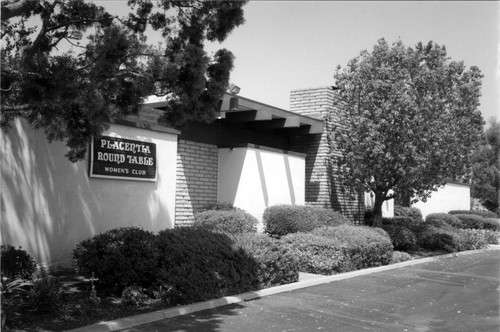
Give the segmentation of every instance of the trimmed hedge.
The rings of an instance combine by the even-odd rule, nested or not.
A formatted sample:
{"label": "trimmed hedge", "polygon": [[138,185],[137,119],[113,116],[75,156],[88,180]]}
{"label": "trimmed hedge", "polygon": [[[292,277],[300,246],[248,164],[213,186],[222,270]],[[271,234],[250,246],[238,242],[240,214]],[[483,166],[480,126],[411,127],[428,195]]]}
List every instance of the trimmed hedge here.
{"label": "trimmed hedge", "polygon": [[417,243],[417,239],[415,234],[408,227],[397,224],[390,224],[388,225],[383,225],[382,228],[386,231],[390,238],[394,247],[394,250],[399,251],[410,252],[416,250]]}
{"label": "trimmed hedge", "polygon": [[459,215],[464,215],[466,214],[479,216],[485,218],[493,218],[495,219],[500,217],[494,212],[488,211],[484,211],[464,210],[452,210],[448,212],[448,213],[452,215],[456,215],[461,214]]}
{"label": "trimmed hedge", "polygon": [[299,273],[299,266],[297,260],[292,253],[277,240],[263,234],[249,234],[239,235],[235,237],[235,247],[240,248],[250,255],[256,261],[257,265],[258,288],[260,289],[294,282],[298,281]]}
{"label": "trimmed hedge", "polygon": [[104,291],[120,295],[124,289],[129,286],[134,286],[148,287],[152,285],[156,279],[155,271],[156,271],[158,253],[153,243],[155,236],[150,232],[134,227],[117,228],[95,236],[77,244],[73,252],[73,258],[78,271],[89,278],[93,272],[99,280],[97,286]]}
{"label": "trimmed hedge", "polygon": [[280,237],[291,233],[304,232],[308,232],[316,228],[324,226],[336,226],[344,224],[349,224],[350,222],[346,217],[335,211],[330,209],[312,206],[284,205],[278,205],[269,207],[264,211],[263,220],[266,233],[274,237]]}
{"label": "trimmed hedge", "polygon": [[257,289],[259,284],[257,272],[259,267],[257,262],[251,255],[240,248],[234,246],[234,239],[227,234],[212,231],[202,227],[182,227],[161,231],[158,235],[155,242],[159,252],[159,264],[157,268],[157,278],[163,290],[161,294],[162,301],[168,305],[187,304],[207,300]]}
{"label": "trimmed hedge", "polygon": [[229,210],[221,209],[215,209],[204,211],[195,215],[195,219],[194,226],[202,226],[217,231],[227,232],[232,234],[253,233],[257,233],[257,228],[258,220],[254,217],[241,209],[234,208]]}
{"label": "trimmed hedge", "polygon": [[343,247],[337,241],[320,236],[308,233],[293,233],[282,237],[280,240],[290,251],[297,259],[300,271],[312,273],[316,274],[329,275],[338,273],[348,271],[350,265],[347,257],[343,252]]}
{"label": "trimmed hedge", "polygon": [[421,247],[425,249],[432,250],[443,250],[449,252],[455,252],[459,250],[460,246],[460,237],[456,230],[450,229],[441,228],[429,225],[424,225],[421,229],[416,231],[417,240],[417,244]]}
{"label": "trimmed hedge", "polygon": [[454,216],[461,220],[462,224],[462,228],[469,229],[487,229],[491,230],[496,231],[500,230],[500,224],[495,221],[490,219],[486,219],[477,215],[467,214],[457,214]]}
{"label": "trimmed hedge", "polygon": [[457,228],[463,228],[463,224],[460,219],[453,215],[452,215],[445,213],[433,213],[428,215],[427,215],[425,219],[425,222],[431,224],[435,226],[444,227],[447,225]]}
{"label": "trimmed hedge", "polygon": [[356,270],[371,267],[389,264],[392,258],[393,248],[389,235],[380,229],[378,231],[370,227],[364,226],[341,225],[337,227],[324,227],[315,229],[311,233],[314,235],[322,236],[333,240],[341,245],[343,251],[348,258],[349,263],[348,270]]}

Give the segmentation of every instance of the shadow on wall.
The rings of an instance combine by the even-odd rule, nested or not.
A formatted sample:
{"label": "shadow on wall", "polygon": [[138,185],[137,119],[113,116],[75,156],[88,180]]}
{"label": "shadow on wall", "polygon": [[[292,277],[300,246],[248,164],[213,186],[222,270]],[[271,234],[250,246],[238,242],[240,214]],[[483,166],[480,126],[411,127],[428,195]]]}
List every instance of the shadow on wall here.
{"label": "shadow on wall", "polygon": [[68,265],[71,261],[71,254],[75,244],[98,233],[117,227],[134,225],[151,230],[158,227],[157,223],[163,223],[154,218],[166,214],[160,211],[154,193],[156,189],[156,183],[130,183],[131,181],[92,179],[88,178],[88,160],[72,164],[63,156],[67,150],[62,142],[48,143],[42,131],[34,131],[27,125],[18,120],[9,132],[1,132],[1,183],[2,189],[0,193],[1,233],[2,244],[21,246],[26,250],[42,265],[57,264]]}

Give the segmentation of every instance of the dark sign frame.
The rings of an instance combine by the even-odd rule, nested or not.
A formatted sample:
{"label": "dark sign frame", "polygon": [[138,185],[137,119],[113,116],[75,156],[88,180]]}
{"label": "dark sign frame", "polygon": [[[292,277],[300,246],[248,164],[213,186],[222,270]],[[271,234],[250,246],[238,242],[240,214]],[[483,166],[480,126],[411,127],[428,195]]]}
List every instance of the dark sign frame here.
{"label": "dark sign frame", "polygon": [[154,143],[109,136],[97,136],[92,139],[90,155],[90,177],[126,180],[145,181],[157,181],[157,167],[156,144]]}

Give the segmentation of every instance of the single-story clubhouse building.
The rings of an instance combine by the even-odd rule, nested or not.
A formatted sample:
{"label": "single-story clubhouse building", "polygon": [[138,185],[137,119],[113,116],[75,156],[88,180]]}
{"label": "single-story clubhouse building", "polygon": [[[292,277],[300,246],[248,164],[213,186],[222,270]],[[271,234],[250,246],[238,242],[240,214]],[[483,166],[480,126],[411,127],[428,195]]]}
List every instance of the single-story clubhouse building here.
{"label": "single-story clubhouse building", "polygon": [[334,110],[335,89],[330,87],[291,91],[290,111],[274,107],[229,92],[223,97],[218,118],[212,124],[192,123],[180,131],[160,125],[157,121],[165,104],[161,102],[145,103],[138,115],[114,122],[102,136],[94,138],[86,160],[75,163],[69,162],[64,156],[66,148],[62,142],[49,143],[42,130],[34,130],[21,120],[16,121],[12,129],[1,133],[1,243],[19,246],[26,250],[40,263],[46,265],[66,265],[71,263],[72,250],[77,243],[92,236],[117,227],[135,226],[155,232],[163,229],[192,224],[196,213],[206,206],[218,202],[229,202],[245,210],[261,221],[265,208],[279,204],[315,205],[334,208],[358,224],[363,222],[364,198],[363,193],[346,194],[335,179],[334,165],[329,164],[330,149],[327,141],[325,115]]}

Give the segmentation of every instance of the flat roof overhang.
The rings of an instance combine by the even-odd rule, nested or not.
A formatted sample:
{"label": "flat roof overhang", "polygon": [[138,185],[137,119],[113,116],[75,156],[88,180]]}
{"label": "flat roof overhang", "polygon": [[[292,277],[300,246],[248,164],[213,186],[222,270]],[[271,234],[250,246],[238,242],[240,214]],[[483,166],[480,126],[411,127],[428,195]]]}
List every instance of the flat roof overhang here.
{"label": "flat roof overhang", "polygon": [[[243,97],[234,94],[226,93],[219,102],[219,111],[216,115],[219,122],[230,125],[241,126],[254,130],[267,132],[271,132],[277,135],[285,136],[315,134],[319,134],[323,132],[324,126],[323,120],[311,117],[300,115],[296,113],[275,107]],[[140,114],[148,116],[158,117],[158,111],[165,107],[165,102],[154,102],[145,104]]]}
{"label": "flat roof overhang", "polygon": [[218,112],[218,117],[221,122],[230,123],[244,123],[250,128],[261,131],[273,131],[277,134],[284,135],[294,135],[317,134],[322,133],[324,128],[324,123],[322,120],[302,115],[262,103],[243,97],[232,94],[226,93],[220,101],[220,112]]}

